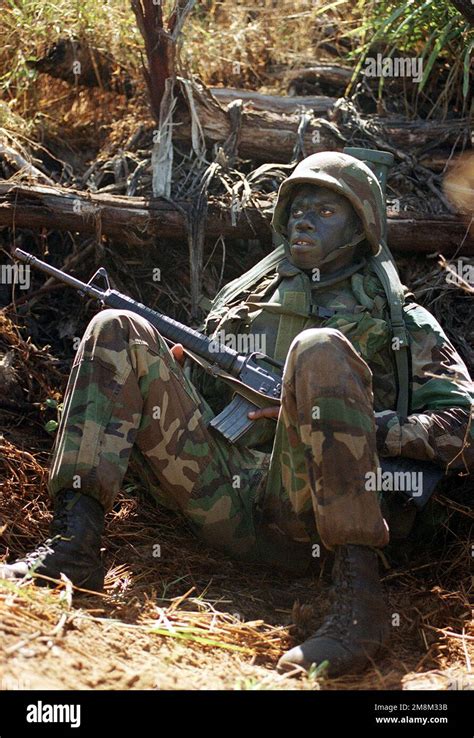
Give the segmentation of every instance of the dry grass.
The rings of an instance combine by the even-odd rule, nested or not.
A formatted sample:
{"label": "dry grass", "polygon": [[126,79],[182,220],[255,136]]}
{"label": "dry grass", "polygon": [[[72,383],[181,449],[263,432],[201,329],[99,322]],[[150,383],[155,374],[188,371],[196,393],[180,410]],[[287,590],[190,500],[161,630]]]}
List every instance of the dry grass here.
{"label": "dry grass", "polygon": [[[472,373],[474,366],[474,316],[472,308],[472,285],[466,283],[455,286],[447,281],[454,275],[457,280],[458,259],[453,258],[448,261],[442,257],[438,258],[406,257],[397,260],[403,282],[409,285],[414,294],[416,301],[423,305],[435,315],[454,344]],[[463,257],[460,263],[474,269],[474,259]]]}
{"label": "dry grass", "polygon": [[265,89],[284,92],[284,75],[295,66],[307,65],[308,61],[335,58],[325,50],[324,45],[333,45],[337,51],[338,41],[344,32],[354,27],[358,15],[356,7],[350,15],[339,7],[346,2],[341,0],[334,8],[323,12],[323,7],[329,3],[306,0],[261,0],[252,4],[224,0],[207,3],[208,9],[192,16],[186,31],[186,38],[183,50],[183,59],[207,84]]}

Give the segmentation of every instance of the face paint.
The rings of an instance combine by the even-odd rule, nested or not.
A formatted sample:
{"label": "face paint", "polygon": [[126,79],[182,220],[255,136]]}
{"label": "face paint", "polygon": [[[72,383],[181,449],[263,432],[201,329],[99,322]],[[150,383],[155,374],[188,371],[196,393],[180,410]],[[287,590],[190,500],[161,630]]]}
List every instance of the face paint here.
{"label": "face paint", "polygon": [[357,247],[356,244],[340,250],[363,233],[362,228],[357,215],[348,199],[328,188],[312,185],[302,185],[295,190],[294,196],[290,203],[287,230],[291,261],[301,269],[311,269],[325,265],[325,272],[334,271],[352,262]]}

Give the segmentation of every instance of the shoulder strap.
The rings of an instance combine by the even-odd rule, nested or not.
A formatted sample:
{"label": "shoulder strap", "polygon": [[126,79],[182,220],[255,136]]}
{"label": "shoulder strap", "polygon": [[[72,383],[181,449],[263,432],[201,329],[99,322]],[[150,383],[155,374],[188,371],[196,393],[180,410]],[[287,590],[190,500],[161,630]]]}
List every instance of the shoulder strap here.
{"label": "shoulder strap", "polygon": [[398,380],[397,413],[406,418],[409,413],[409,399],[410,377],[408,355],[408,336],[404,319],[403,309],[404,303],[404,290],[390,251],[385,243],[383,243],[379,255],[371,257],[371,262],[384,288],[389,306],[391,326],[393,338],[397,340],[393,347],[395,356]]}
{"label": "shoulder strap", "polygon": [[248,288],[272,269],[281,261],[284,256],[284,246],[280,245],[248,271],[223,287],[212,302],[212,310],[216,309],[229,302],[241,292]]}

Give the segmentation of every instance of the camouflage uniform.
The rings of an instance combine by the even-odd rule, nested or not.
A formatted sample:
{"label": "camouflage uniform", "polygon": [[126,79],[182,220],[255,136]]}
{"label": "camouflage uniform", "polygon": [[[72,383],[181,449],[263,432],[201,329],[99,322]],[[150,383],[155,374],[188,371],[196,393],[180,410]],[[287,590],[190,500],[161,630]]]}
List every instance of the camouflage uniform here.
{"label": "camouflage uniform", "polygon": [[[162,337],[147,321],[127,311],[106,310],[95,317],[86,330],[72,368],[50,474],[50,494],[72,486],[95,498],[109,511],[131,461],[160,503],[182,512],[194,532],[205,541],[240,559],[274,563],[300,572],[311,562],[318,542],[329,548],[349,543],[381,547],[390,539],[377,492],[366,489],[366,474],[377,469],[380,455],[430,459],[451,470],[464,470],[473,461],[472,386],[466,367],[431,313],[411,302],[404,307],[409,337],[412,375],[410,415],[402,418],[396,412],[397,383],[387,298],[368,257],[325,281],[292,265],[286,244],[217,295],[203,329],[210,335],[265,337],[265,353],[284,362],[282,404],[279,421],[257,420],[238,445],[230,445],[208,423],[231,398],[230,388],[195,365],[185,372],[176,362]],[[377,180],[365,165],[347,156],[332,153],[315,155],[302,162],[281,188],[272,224],[283,236],[292,187],[300,182],[329,186],[349,198],[364,225],[367,250],[376,253],[384,232],[384,203]]]}

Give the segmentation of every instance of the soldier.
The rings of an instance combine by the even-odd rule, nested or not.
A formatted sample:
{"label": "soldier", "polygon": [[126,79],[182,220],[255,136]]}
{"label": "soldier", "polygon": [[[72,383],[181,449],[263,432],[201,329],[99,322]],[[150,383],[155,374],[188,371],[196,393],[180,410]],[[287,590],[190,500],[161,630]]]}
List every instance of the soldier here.
{"label": "soldier", "polygon": [[[389,620],[378,571],[378,551],[389,542],[389,527],[382,511],[386,495],[370,484],[383,456],[435,461],[444,470],[463,470],[472,464],[472,385],[466,367],[431,313],[405,298],[402,326],[393,317],[398,298],[392,296],[377,262],[384,235],[385,211],[381,186],[369,167],[352,156],[326,151],[306,158],[281,185],[272,223],[284,243],[242,277],[227,285],[215,299],[203,329],[210,335],[265,338],[265,354],[284,364],[281,406],[254,411],[252,426],[238,444],[230,444],[208,424],[230,400],[230,388],[195,365],[183,369],[183,348],[177,344],[171,350],[151,323],[129,311],[104,310],[88,325],[72,366],[50,472],[49,489],[55,505],[51,539],[17,562],[1,567],[0,576],[12,578],[41,575],[57,578],[62,571],[78,586],[101,591],[105,577],[99,552],[105,512],[111,509],[130,462],[139,470],[146,486],[161,503],[182,513],[195,534],[208,543],[241,560],[283,566],[294,575],[306,572],[320,546],[333,552],[333,606],[322,626],[310,639],[286,653],[277,664],[281,671],[329,661],[329,676],[363,670],[388,640]],[[400,347],[410,355],[410,385],[400,380]]]}

